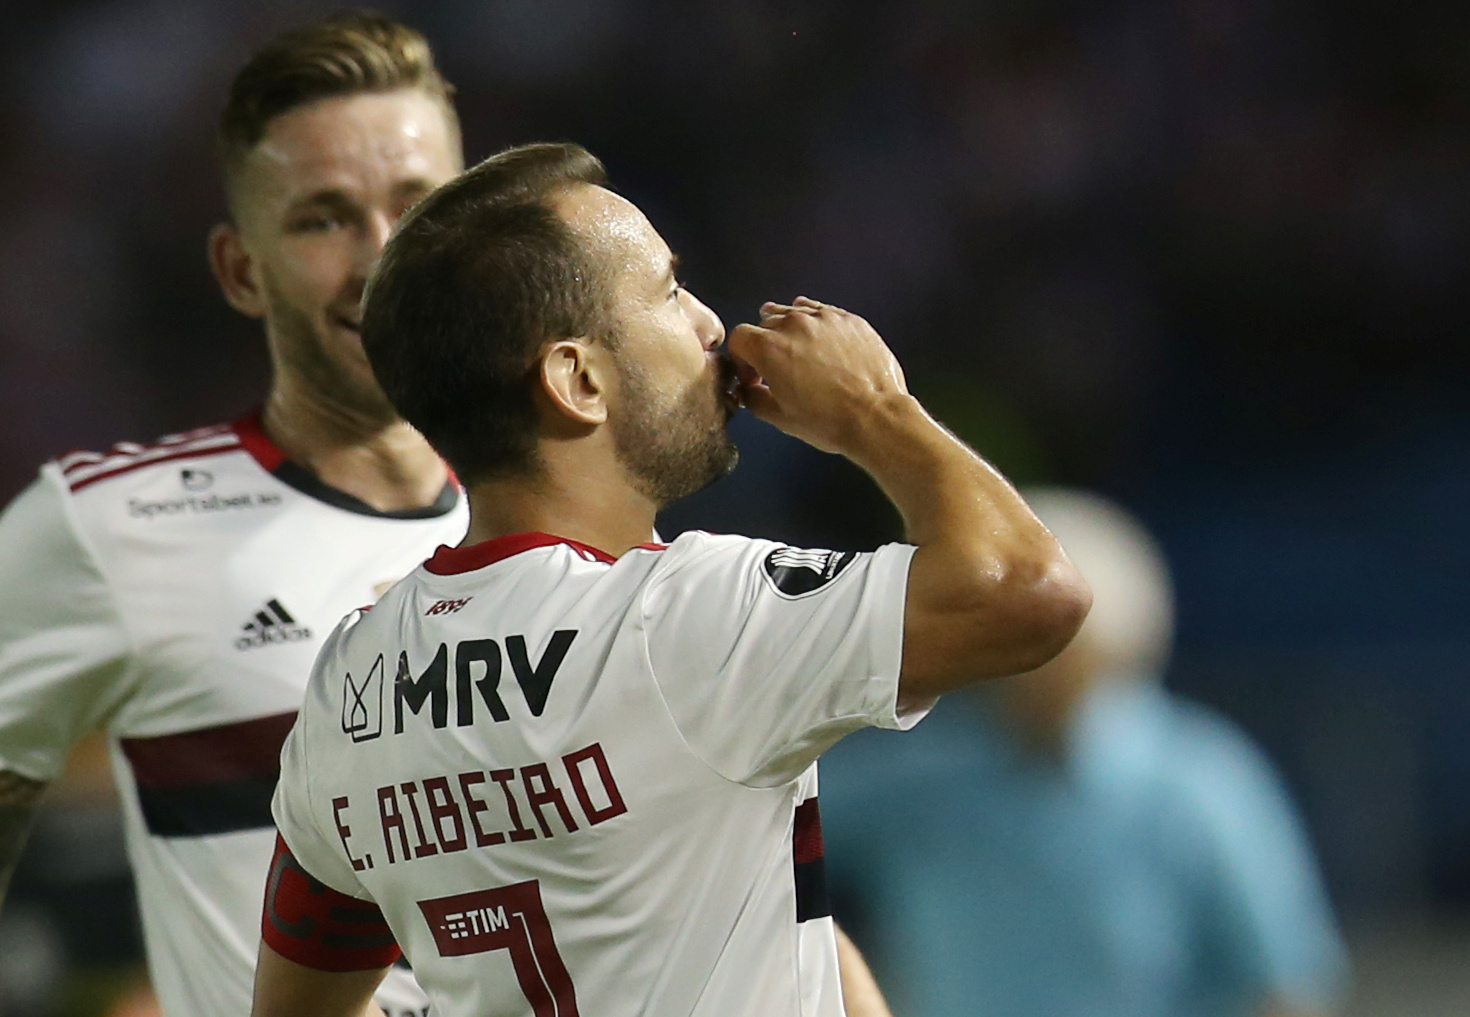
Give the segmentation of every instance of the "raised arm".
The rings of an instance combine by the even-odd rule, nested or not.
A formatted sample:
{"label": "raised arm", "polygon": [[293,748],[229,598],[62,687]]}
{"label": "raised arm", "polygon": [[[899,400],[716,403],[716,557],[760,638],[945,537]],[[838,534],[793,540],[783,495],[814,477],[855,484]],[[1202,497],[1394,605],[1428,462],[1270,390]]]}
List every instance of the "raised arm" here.
{"label": "raised arm", "polygon": [[8,887],[17,865],[34,817],[35,808],[46,786],[45,782],[35,781],[12,771],[0,770],[0,906],[3,906]]}
{"label": "raised arm", "polygon": [[838,308],[800,298],[792,305],[764,304],[761,325],[742,325],[731,331],[729,349],[740,366],[744,404],[756,415],[817,448],[844,455],[872,476],[903,516],[909,541],[917,546],[908,582],[900,695],[905,702],[922,702],[980,679],[1024,672],[1044,664],[1072,639],[1090,606],[1091,592],[1060,547],[1011,486],[994,468],[931,418],[908,390],[898,361],[866,320]]}

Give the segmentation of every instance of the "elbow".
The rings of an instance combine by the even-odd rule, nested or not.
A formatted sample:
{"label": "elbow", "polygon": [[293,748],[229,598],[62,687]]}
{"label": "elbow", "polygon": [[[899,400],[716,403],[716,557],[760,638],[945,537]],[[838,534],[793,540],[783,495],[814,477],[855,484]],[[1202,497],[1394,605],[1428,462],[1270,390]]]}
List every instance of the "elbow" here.
{"label": "elbow", "polygon": [[1011,673],[1022,673],[1041,667],[1064,650],[1080,630],[1092,605],[1092,590],[1076,567],[1059,550],[1034,579],[1024,583],[1025,588],[1017,593],[1017,608],[1021,616],[1017,619],[1016,632],[1021,636],[1015,648],[1016,656]]}
{"label": "elbow", "polygon": [[988,642],[990,652],[976,657],[989,663],[982,677],[994,678],[1029,672],[1045,664],[1063,651],[1079,631],[1091,607],[1092,597],[1090,586],[1058,546],[1050,553],[1024,557],[1000,569],[984,605],[970,614],[976,626],[975,639]]}
{"label": "elbow", "polygon": [[1038,668],[1061,652],[1078,632],[1091,606],[1092,594],[1088,585],[1054,540],[1013,555],[955,553],[952,549],[915,561],[919,587],[907,607],[901,691],[907,699],[917,701],[941,695],[977,681],[1027,672]]}

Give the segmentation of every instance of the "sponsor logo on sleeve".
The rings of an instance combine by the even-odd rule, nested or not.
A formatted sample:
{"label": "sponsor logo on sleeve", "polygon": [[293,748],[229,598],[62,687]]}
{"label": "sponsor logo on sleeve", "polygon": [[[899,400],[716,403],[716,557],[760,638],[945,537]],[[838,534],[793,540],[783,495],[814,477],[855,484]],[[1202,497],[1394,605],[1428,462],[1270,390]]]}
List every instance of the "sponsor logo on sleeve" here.
{"label": "sponsor logo on sleeve", "polygon": [[784,546],[771,552],[765,559],[763,564],[766,577],[778,593],[789,598],[801,597],[814,592],[829,584],[856,559],[856,553],[851,551],[834,551],[818,549],[806,549]]}

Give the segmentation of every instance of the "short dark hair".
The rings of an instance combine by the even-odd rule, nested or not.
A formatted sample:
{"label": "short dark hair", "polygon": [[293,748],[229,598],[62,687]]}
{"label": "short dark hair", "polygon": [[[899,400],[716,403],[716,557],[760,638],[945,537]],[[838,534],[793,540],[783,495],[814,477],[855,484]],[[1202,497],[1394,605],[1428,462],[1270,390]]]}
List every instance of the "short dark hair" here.
{"label": "short dark hair", "polygon": [[425,436],[466,483],[534,469],[538,418],[531,387],[538,352],[545,341],[581,336],[611,341],[605,268],[551,205],[557,193],[578,185],[604,185],[606,178],[602,163],[576,144],[535,144],[508,149],[482,162],[428,196],[406,216],[388,244],[365,294],[362,328],[363,345],[382,389],[403,417]]}
{"label": "short dark hair", "polygon": [[460,128],[452,103],[454,88],[437,69],[430,45],[420,32],[370,11],[348,11],[278,35],[254,52],[233,81],[218,129],[218,144],[228,186],[243,160],[263,136],[270,121],[296,107],[330,96],[419,88],[441,101],[453,132]]}

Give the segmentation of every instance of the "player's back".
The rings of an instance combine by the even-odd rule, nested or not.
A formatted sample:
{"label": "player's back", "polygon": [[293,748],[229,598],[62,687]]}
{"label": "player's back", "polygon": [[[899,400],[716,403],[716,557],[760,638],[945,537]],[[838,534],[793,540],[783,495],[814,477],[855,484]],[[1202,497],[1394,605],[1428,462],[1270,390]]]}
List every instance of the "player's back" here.
{"label": "player's back", "polygon": [[[306,870],[339,891],[376,901],[442,1014],[572,1014],[578,1001],[606,1014],[840,1014],[829,918],[809,875],[820,854],[815,808],[815,755],[840,734],[883,715],[867,690],[856,693],[870,720],[814,675],[815,703],[779,702],[783,688],[733,682],[713,658],[743,654],[740,632],[726,646],[677,620],[723,570],[729,573],[726,596],[701,608],[755,635],[774,587],[750,594],[739,577],[779,551],[764,542],[686,534],[670,548],[636,548],[614,563],[591,548],[539,535],[519,535],[464,550],[443,551],[364,614],[347,621],[320,657],[302,717],[287,749],[276,813],[287,842]],[[867,556],[845,581],[853,618],[872,613],[873,588],[889,584],[901,553],[881,569]],[[768,694],[778,700],[754,712],[725,700]],[[845,621],[827,652],[848,658]],[[849,662],[867,683],[874,669],[861,652]],[[728,735],[711,734],[727,711]],[[772,710],[794,717],[755,723]],[[883,669],[896,672],[897,646]],[[811,605],[789,609],[811,619]]]}

